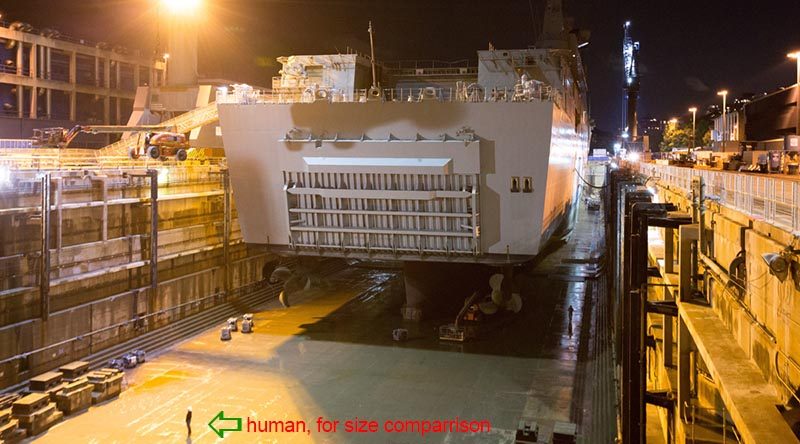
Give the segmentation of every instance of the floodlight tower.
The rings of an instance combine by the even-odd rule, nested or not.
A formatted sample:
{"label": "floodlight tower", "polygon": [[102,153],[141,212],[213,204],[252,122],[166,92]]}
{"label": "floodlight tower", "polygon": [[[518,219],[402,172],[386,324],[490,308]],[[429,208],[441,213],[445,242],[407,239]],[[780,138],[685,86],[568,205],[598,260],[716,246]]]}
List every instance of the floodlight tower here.
{"label": "floodlight tower", "polygon": [[159,17],[160,25],[167,25],[167,52],[169,56],[168,72],[166,78],[168,86],[190,86],[197,85],[198,79],[198,32],[202,6],[202,0],[160,0],[163,17]]}
{"label": "floodlight tower", "polygon": [[624,34],[622,50],[624,71],[623,72],[623,89],[625,93],[623,107],[623,120],[622,124],[623,130],[623,139],[630,141],[634,141],[638,136],[637,106],[640,82],[639,81],[638,64],[639,42],[632,39],[630,31],[631,21],[626,21],[624,25]]}

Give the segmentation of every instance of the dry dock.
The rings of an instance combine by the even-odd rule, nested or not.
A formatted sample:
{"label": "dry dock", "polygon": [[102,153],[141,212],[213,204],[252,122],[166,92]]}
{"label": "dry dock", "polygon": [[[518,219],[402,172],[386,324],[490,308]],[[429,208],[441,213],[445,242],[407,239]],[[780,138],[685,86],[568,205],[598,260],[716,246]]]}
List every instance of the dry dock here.
{"label": "dry dock", "polygon": [[[218,326],[184,342],[126,374],[128,389],[117,399],[59,424],[40,437],[39,442],[212,442],[218,439],[207,423],[223,410],[224,416],[263,421],[306,421],[311,433],[278,433],[225,432],[225,442],[447,442],[512,442],[519,418],[538,420],[546,437],[556,421],[576,422],[583,442],[608,442],[614,438],[613,374],[607,330],[596,326],[607,316],[599,295],[605,292],[604,278],[598,278],[602,252],[604,223],[601,212],[589,212],[581,205],[576,228],[544,258],[521,276],[525,304],[522,312],[491,329],[479,341],[457,345],[440,343],[434,328],[449,319],[431,319],[417,324],[403,323],[399,309],[403,302],[402,277],[396,272],[351,267],[329,277],[323,288],[307,290],[288,310],[271,300],[255,314],[255,334],[234,333],[232,342],[220,342]],[[376,420],[382,429],[386,420],[439,419],[489,420],[491,433],[431,433],[421,437],[419,433],[346,433],[340,425],[336,433],[317,432],[317,417],[344,422],[355,418]],[[406,343],[392,342],[391,330],[401,326],[409,328],[410,338]],[[193,408],[192,437],[187,439],[184,418],[188,407]],[[570,322],[568,307],[575,309]]]}

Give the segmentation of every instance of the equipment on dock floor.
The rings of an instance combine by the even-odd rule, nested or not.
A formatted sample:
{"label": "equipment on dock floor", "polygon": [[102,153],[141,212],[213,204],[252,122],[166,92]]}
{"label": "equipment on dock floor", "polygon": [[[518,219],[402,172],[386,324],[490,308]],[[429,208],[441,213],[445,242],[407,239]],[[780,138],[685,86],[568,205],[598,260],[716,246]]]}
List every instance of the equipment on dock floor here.
{"label": "equipment on dock floor", "polygon": [[220,336],[220,340],[223,341],[228,341],[232,339],[231,330],[230,326],[225,326],[221,328]]}
{"label": "equipment on dock floor", "polygon": [[535,421],[531,421],[520,419],[516,432],[514,444],[525,444],[538,443],[539,429],[539,425]]}
{"label": "equipment on dock floor", "polygon": [[26,437],[26,430],[19,427],[19,421],[12,418],[12,412],[10,408],[6,408],[1,410],[0,411],[0,442],[7,443],[13,443],[18,442]]}
{"label": "equipment on dock floor", "polygon": [[556,422],[554,425],[552,440],[552,444],[575,444],[577,440],[577,425],[573,423]]}
{"label": "equipment on dock floor", "polygon": [[124,364],[125,369],[130,369],[134,368],[138,365],[138,361],[137,356],[133,353],[128,353],[124,355],[123,355],[122,359]]}
{"label": "equipment on dock floor", "polygon": [[136,349],[131,352],[131,353],[136,356],[138,364],[142,364],[146,362],[146,351],[141,349]]}
{"label": "equipment on dock floor", "polygon": [[228,318],[227,322],[228,328],[229,326],[231,332],[235,332],[238,331],[238,318],[236,317],[230,317],[232,318]]}
{"label": "equipment on dock floor", "polygon": [[252,333],[254,328],[253,315],[249,313],[244,315],[243,316],[241,331],[243,333]]}
{"label": "equipment on dock floor", "polygon": [[62,384],[62,372],[51,371],[36,376],[30,379],[29,384],[29,390],[34,393],[43,393],[50,396],[53,391],[60,390]]}
{"label": "equipment on dock floor", "polygon": [[443,325],[439,327],[439,340],[449,341],[463,342],[476,336],[476,332],[473,325],[463,325],[463,317],[467,312],[477,298],[479,293],[476,291],[466,300],[464,305],[457,315],[454,323]]}
{"label": "equipment on dock floor", "polygon": [[123,371],[113,368],[103,368],[89,373],[85,376],[93,386],[92,397],[92,403],[97,404],[111,398],[118,396],[122,390]]}
{"label": "equipment on dock floor", "polygon": [[92,403],[92,394],[94,387],[86,377],[82,377],[64,385],[62,389],[55,393],[55,401],[58,409],[66,415],[70,415],[88,409]]}
{"label": "equipment on dock floor", "polygon": [[56,404],[50,401],[49,395],[42,393],[32,393],[14,402],[11,411],[14,418],[18,421],[20,426],[26,430],[29,437],[39,434],[48,429],[63,417],[63,413],[56,409]]}
{"label": "equipment on dock floor", "polygon": [[75,361],[58,368],[61,373],[64,381],[71,382],[76,380],[84,376],[89,370],[90,363],[85,361]]}
{"label": "equipment on dock floor", "polygon": [[408,330],[403,328],[397,328],[392,331],[392,336],[393,340],[399,342],[403,342],[407,341],[408,337]]}
{"label": "equipment on dock floor", "polygon": [[124,370],[125,366],[125,363],[123,359],[117,358],[113,358],[109,360],[107,364],[107,368],[110,368],[120,370]]}

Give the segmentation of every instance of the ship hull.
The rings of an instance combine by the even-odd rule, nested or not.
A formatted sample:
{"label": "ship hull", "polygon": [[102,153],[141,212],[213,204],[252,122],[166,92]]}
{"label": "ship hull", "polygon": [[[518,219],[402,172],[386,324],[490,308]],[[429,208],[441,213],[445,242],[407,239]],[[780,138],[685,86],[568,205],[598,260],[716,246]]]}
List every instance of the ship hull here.
{"label": "ship hull", "polygon": [[578,196],[578,174],[587,156],[589,133],[585,125],[575,125],[569,115],[550,101],[508,102],[375,102],[363,103],[219,104],[220,123],[243,235],[247,243],[266,245],[275,252],[298,255],[424,261],[496,263],[524,262],[536,256],[566,216]]}

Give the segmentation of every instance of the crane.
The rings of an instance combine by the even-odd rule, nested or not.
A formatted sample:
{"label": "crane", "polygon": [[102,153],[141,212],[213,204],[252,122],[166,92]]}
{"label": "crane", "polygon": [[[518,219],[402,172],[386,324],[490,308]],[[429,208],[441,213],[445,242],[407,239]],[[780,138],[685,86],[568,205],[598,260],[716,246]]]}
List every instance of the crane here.
{"label": "crane", "polygon": [[637,105],[640,85],[638,67],[639,42],[633,40],[630,32],[631,22],[627,20],[624,25],[624,33],[622,51],[624,68],[623,73],[624,87],[623,119],[622,126],[623,130],[622,137],[628,141],[633,141],[638,137]]}
{"label": "crane", "polygon": [[175,125],[149,125],[137,126],[115,125],[78,125],[68,130],[61,127],[34,129],[34,147],[66,149],[70,144],[80,133],[99,134],[122,133],[145,133],[144,144],[137,143],[130,148],[128,154],[131,158],[138,159],[143,153],[151,158],[164,160],[168,157],[174,156],[176,160],[183,161],[188,157],[187,151],[190,147],[186,134],[178,133]]}

